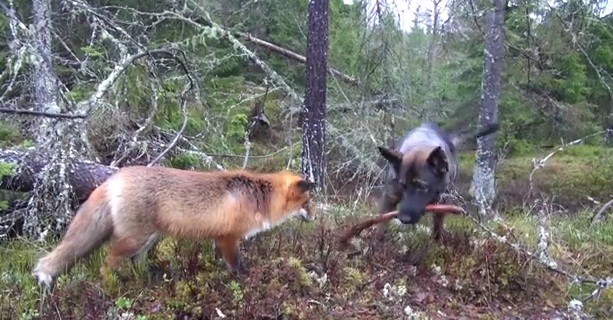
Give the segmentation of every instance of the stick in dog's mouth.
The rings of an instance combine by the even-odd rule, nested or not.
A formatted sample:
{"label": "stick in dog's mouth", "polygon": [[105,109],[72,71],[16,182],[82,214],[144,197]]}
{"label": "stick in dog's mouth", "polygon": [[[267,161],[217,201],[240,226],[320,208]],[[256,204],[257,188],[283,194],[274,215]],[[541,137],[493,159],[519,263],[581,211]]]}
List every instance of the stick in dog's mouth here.
{"label": "stick in dog's mouth", "polygon": [[[363,230],[368,228],[376,224],[385,222],[393,219],[397,217],[399,211],[394,211],[387,213],[369,218],[355,225],[348,230],[342,235],[339,242],[343,245],[347,244],[350,239],[355,236],[359,235]],[[449,214],[464,214],[467,212],[462,208],[456,205],[440,204],[433,204],[426,206],[426,212]]]}

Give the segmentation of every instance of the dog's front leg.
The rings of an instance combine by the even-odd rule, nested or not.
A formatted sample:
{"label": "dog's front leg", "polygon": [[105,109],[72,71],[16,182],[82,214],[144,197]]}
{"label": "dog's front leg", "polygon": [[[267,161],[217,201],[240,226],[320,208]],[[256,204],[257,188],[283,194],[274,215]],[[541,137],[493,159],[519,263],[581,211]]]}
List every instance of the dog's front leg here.
{"label": "dog's front leg", "polygon": [[440,241],[444,231],[444,220],[446,213],[433,213],[432,220],[432,226],[431,235],[434,240],[438,242]]}
{"label": "dog's front leg", "polygon": [[[400,197],[396,196],[395,194],[391,194],[386,191],[381,199],[380,206],[380,214],[384,214],[395,210],[398,203],[399,203]],[[376,239],[380,241],[384,239],[384,236],[386,232],[389,222],[384,222],[378,224],[376,228],[375,235]]]}

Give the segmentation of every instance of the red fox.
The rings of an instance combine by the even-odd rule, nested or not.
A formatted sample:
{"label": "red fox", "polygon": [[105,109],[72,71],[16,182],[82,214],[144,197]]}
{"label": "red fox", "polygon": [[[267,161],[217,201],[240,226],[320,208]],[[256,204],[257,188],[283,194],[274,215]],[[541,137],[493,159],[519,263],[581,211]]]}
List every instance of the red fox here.
{"label": "red fox", "polygon": [[86,202],[82,204],[69,226],[63,239],[54,250],[39,260],[32,272],[40,284],[50,288],[58,275],[69,270],[77,260],[110,240],[111,245],[106,262],[99,270],[104,278],[109,272],[117,268],[124,258],[131,258],[133,262],[143,257],[162,235],[176,238],[215,239],[215,252],[220,254],[231,273],[243,273],[239,249],[241,241],[280,224],[289,217],[298,216],[305,220],[313,220],[309,205],[313,183],[292,172],[256,173],[243,170],[233,171],[199,172],[161,167],[129,166],[121,169],[93,191]]}

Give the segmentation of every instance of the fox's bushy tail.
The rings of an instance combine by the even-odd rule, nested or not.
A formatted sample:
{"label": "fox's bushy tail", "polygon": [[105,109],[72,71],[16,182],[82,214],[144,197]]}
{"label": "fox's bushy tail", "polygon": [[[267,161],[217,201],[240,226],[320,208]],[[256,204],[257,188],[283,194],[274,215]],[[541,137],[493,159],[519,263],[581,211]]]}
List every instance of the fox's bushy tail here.
{"label": "fox's bushy tail", "polygon": [[104,188],[99,188],[94,190],[88,199],[81,207],[78,211],[70,224],[64,237],[58,246],[52,251],[40,259],[33,270],[33,274],[37,279],[39,283],[50,287],[57,276],[71,268],[78,259],[87,255],[102,244],[112,234],[113,224],[111,214],[110,205]]}

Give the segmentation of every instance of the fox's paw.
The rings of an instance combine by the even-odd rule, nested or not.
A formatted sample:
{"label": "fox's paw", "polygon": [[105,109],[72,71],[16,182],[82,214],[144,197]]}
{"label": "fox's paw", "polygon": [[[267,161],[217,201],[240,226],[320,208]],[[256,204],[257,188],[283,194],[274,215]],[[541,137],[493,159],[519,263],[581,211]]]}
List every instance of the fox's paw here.
{"label": "fox's paw", "polygon": [[49,290],[51,289],[53,282],[53,277],[48,273],[35,269],[32,274],[36,279],[39,285],[43,287],[44,289]]}
{"label": "fox's paw", "polygon": [[247,271],[244,267],[242,261],[238,260],[240,261],[233,266],[228,266],[228,268],[231,274],[238,277],[247,273]]}

